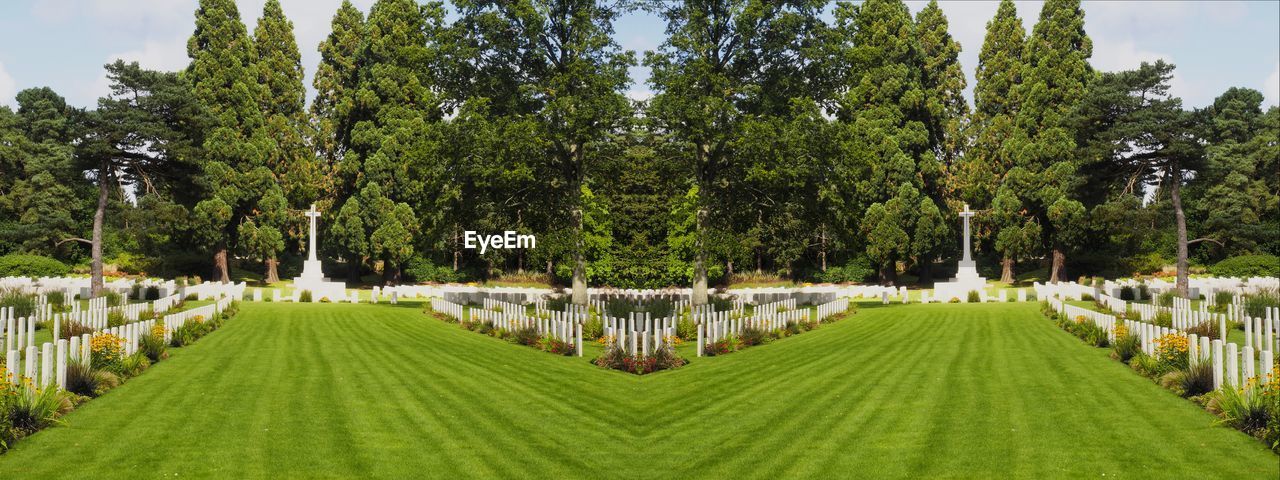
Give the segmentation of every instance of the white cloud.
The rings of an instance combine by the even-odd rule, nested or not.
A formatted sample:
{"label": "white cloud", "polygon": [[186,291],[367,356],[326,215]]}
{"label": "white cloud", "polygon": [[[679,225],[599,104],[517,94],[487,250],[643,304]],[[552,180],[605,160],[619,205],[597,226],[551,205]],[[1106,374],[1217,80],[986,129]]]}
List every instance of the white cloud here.
{"label": "white cloud", "polygon": [[[1277,62],[1271,73],[1267,78],[1264,85],[1263,90],[1266,100],[1272,105],[1280,105],[1280,62]],[[0,85],[0,91],[3,91],[2,85]]]}
{"label": "white cloud", "polygon": [[[118,59],[127,62],[138,62],[141,67],[152,70],[175,71],[184,68],[189,63],[186,51],[186,35],[164,41],[148,40],[144,42],[142,48],[108,55],[103,64],[111,63]],[[107,95],[110,90],[110,82],[104,69],[89,88],[88,96],[94,102],[99,98]]]}
{"label": "white cloud", "polygon": [[0,63],[0,105],[6,105],[13,106],[16,94],[16,82],[6,70],[2,61]]}

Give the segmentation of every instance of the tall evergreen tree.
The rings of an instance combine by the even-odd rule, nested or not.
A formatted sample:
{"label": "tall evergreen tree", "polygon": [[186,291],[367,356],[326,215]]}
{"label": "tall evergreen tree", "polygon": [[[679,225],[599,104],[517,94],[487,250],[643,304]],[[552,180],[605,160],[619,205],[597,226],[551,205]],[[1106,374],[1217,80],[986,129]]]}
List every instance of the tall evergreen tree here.
{"label": "tall evergreen tree", "polygon": [[9,124],[8,133],[0,133],[11,159],[0,161],[4,178],[0,182],[0,241],[19,251],[68,259],[80,254],[80,250],[70,247],[91,242],[81,237],[85,224],[77,219],[85,219],[92,210],[88,201],[92,196],[75,165],[73,141],[79,136],[81,112],[67,105],[66,100],[48,87],[24,89],[16,95],[18,108],[15,114],[0,114],[11,118],[7,121],[0,117],[0,122]]}
{"label": "tall evergreen tree", "polygon": [[[850,139],[841,163],[836,166],[846,177],[857,178],[852,205],[861,205],[851,210],[863,213],[861,231],[889,231],[892,223],[905,231],[908,241],[889,244],[889,237],[867,238],[867,242],[881,242],[884,246],[868,249],[881,273],[881,280],[888,283],[896,280],[896,262],[910,260],[912,227],[918,224],[918,194],[941,178],[941,165],[930,148],[926,94],[922,79],[922,61],[916,38],[915,25],[905,4],[898,0],[869,0],[857,6],[842,4],[835,11],[839,60],[843,65],[842,77],[850,79],[836,99],[836,120],[846,125]],[[873,212],[869,209],[875,205],[884,205]]]}
{"label": "tall evergreen tree", "polygon": [[974,89],[975,108],[970,126],[973,133],[972,143],[956,174],[956,196],[981,210],[990,209],[989,213],[977,218],[976,226],[978,240],[987,242],[1001,257],[1001,282],[1014,282],[1014,266],[1017,259],[1024,258],[1033,253],[1040,237],[1040,230],[1035,218],[1022,214],[1022,201],[1012,192],[1005,192],[1000,200],[996,200],[996,192],[1005,175],[1014,164],[1013,151],[1006,147],[1006,141],[1012,133],[1017,106],[1012,91],[1021,81],[1023,65],[1021,60],[1025,42],[1025,31],[1012,0],[1002,0],[994,18],[987,23],[987,30],[975,74],[976,82]]}
{"label": "tall evergreen tree", "polygon": [[304,134],[308,124],[305,115],[305,93],[300,55],[293,33],[292,23],[285,16],[278,0],[268,0],[254,32],[257,77],[261,86],[259,103],[265,116],[264,133],[270,140],[265,160],[274,177],[275,185],[269,186],[265,195],[259,198],[253,214],[239,225],[240,242],[245,253],[266,263],[265,281],[271,283],[279,281],[277,256],[285,249],[284,235],[292,230],[295,241],[303,242],[304,229],[299,227],[298,215],[289,216],[289,208],[300,209],[319,197],[321,186],[319,172],[314,156],[304,141]]}
{"label": "tall evergreen tree", "polygon": [[313,81],[316,95],[311,105],[313,132],[312,144],[325,163],[324,171],[328,174],[329,197],[320,201],[322,209],[337,211],[341,204],[337,202],[353,195],[360,167],[359,158],[347,159],[346,154],[351,148],[353,127],[359,118],[356,94],[358,87],[360,66],[359,59],[364,33],[364,17],[348,0],[344,0],[331,22],[331,32],[318,47],[321,56]]}
{"label": "tall evergreen tree", "polygon": [[272,143],[263,130],[264,118],[260,103],[262,95],[255,65],[255,50],[232,0],[201,0],[196,13],[196,29],[188,44],[188,54],[192,61],[184,75],[191,82],[193,95],[209,116],[210,126],[203,142],[201,182],[205,195],[194,208],[200,240],[214,251],[214,278],[224,282],[229,281],[228,255],[238,235],[238,226],[252,211],[254,202],[275,184],[273,174],[265,163]]}
{"label": "tall evergreen tree", "polygon": [[1080,180],[1077,175],[1075,132],[1072,127],[1071,117],[1095,74],[1088,62],[1093,46],[1084,29],[1084,13],[1078,0],[1048,0],[1044,6],[1024,50],[1022,80],[1012,90],[1017,109],[1015,117],[1015,130],[1008,140],[1016,163],[1005,176],[1001,188],[1019,196],[1025,209],[1041,224],[1042,242],[1052,254],[1050,280],[1056,282],[1063,279],[1067,249],[1077,241],[1085,219],[1085,207],[1073,197]]}
{"label": "tall evergreen tree", "polygon": [[964,150],[964,132],[969,113],[968,105],[962,93],[967,84],[958,57],[962,47],[949,35],[947,19],[935,0],[917,14],[916,29],[922,64],[921,80],[925,95],[925,123],[929,133],[929,147],[932,153],[921,158],[918,165],[924,184],[925,199],[933,205],[926,205],[922,200],[916,227],[912,234],[913,253],[919,265],[921,283],[932,282],[932,264],[935,258],[943,254],[947,246],[953,245],[950,226],[956,223],[946,221],[941,212],[947,211],[945,200],[949,195],[947,174],[956,168],[955,162]]}

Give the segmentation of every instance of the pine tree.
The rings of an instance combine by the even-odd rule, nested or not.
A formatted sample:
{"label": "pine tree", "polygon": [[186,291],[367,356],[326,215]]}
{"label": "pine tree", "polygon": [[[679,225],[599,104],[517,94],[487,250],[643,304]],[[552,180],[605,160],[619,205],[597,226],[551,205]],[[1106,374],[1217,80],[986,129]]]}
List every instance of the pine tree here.
{"label": "pine tree", "polygon": [[917,14],[916,29],[922,64],[921,82],[925,92],[926,126],[929,132],[929,147],[932,153],[921,158],[917,165],[923,180],[925,197],[933,206],[925,206],[922,200],[918,223],[912,233],[913,253],[920,268],[920,281],[925,284],[932,281],[932,263],[950,243],[953,222],[946,222],[943,218],[948,181],[943,174],[956,168],[955,162],[963,148],[965,123],[969,116],[968,105],[962,94],[966,81],[958,57],[962,47],[948,33],[948,22],[937,2],[933,0]]}
{"label": "pine tree", "polygon": [[254,32],[254,42],[257,60],[256,67],[261,96],[259,100],[260,107],[266,116],[264,130],[271,143],[266,153],[266,165],[274,175],[275,183],[257,203],[253,217],[239,227],[241,243],[245,244],[245,250],[266,264],[265,282],[278,282],[277,257],[285,248],[284,233],[291,230],[296,241],[301,243],[304,232],[297,217],[288,215],[289,208],[301,209],[319,197],[322,185],[317,162],[304,141],[304,131],[308,127],[304,111],[305,93],[300,55],[293,33],[292,23],[285,17],[278,0],[268,0]]}
{"label": "pine tree", "polygon": [[263,133],[264,118],[259,102],[262,97],[256,73],[254,49],[234,2],[230,0],[201,0],[196,15],[196,30],[188,44],[188,55],[192,60],[185,74],[192,87],[193,95],[209,117],[211,124],[202,146],[202,165],[201,182],[205,196],[194,208],[199,239],[214,250],[214,277],[223,282],[229,281],[228,252],[235,242],[239,223],[249,214],[253,203],[274,181],[265,161],[271,142]]}
{"label": "pine tree", "polygon": [[321,57],[313,82],[316,94],[311,106],[312,121],[314,128],[312,143],[326,164],[324,169],[329,172],[330,197],[321,201],[321,208],[336,211],[340,201],[354,195],[356,181],[360,168],[358,154],[347,158],[352,145],[351,132],[358,119],[356,93],[358,86],[360,65],[359,58],[364,32],[364,17],[348,0],[344,1],[331,22],[331,32],[318,47]]}
{"label": "pine tree", "polygon": [[[1012,0],[1002,0],[994,18],[987,23],[987,30],[975,74],[976,82],[974,90],[975,108],[971,124],[974,134],[973,143],[957,173],[957,196],[980,210],[990,209],[989,214],[977,217],[976,228],[979,241],[987,240],[1001,257],[1001,282],[1012,283],[1014,279],[1014,266],[1017,259],[1024,258],[1034,251],[1031,246],[1039,241],[1040,229],[1034,218],[1020,214],[1022,203],[1014,193],[1008,191],[1002,200],[996,201],[996,192],[1007,172],[1014,164],[1013,151],[1005,146],[1014,128],[1013,118],[1018,108],[1011,92],[1021,81],[1025,31]],[[1035,238],[1023,237],[1035,233]]]}
{"label": "pine tree", "polygon": [[1056,282],[1065,278],[1065,257],[1067,249],[1076,241],[1083,225],[1085,208],[1074,196],[1078,185],[1075,135],[1071,116],[1095,75],[1088,62],[1093,46],[1084,29],[1084,15],[1079,0],[1048,0],[1042,9],[1040,18],[1027,42],[1023,56],[1022,81],[1012,91],[1017,108],[1014,131],[1007,141],[1014,151],[1015,165],[1006,175],[1002,187],[1013,187],[1010,191],[1020,196],[1024,206],[1041,224],[1042,244],[1048,247],[1052,257],[1050,281]]}
{"label": "pine tree", "polygon": [[[857,177],[857,195],[865,213],[861,221],[870,224],[860,230],[892,232],[881,224],[896,221],[907,237],[898,247],[868,249],[872,256],[881,266],[881,280],[889,284],[896,280],[895,262],[909,260],[912,226],[916,225],[915,209],[920,191],[941,175],[940,164],[930,148],[926,91],[922,83],[923,63],[916,38],[915,25],[905,4],[898,0],[869,0],[857,6],[840,5],[835,13],[839,38],[846,39],[839,47],[850,82],[837,100],[836,118],[848,128],[851,148],[844,155],[853,161],[836,167],[857,172],[843,174]],[[883,204],[881,208],[872,213],[868,208],[874,204]]]}

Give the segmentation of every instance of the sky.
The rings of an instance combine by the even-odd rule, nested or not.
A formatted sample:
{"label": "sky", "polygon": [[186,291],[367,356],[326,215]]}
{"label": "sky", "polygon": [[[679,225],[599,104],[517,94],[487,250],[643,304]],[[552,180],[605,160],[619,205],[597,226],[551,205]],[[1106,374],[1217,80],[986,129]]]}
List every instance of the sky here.
{"label": "sky", "polygon": [[[109,90],[102,66],[116,59],[139,62],[148,69],[178,70],[188,63],[184,46],[194,28],[193,17],[197,0],[6,0],[0,3],[0,105],[15,106],[14,94],[27,87],[50,86],[75,106],[90,107]],[[1085,1],[1086,30],[1095,44],[1091,65],[1102,71],[1130,69],[1142,62],[1163,59],[1178,66],[1170,90],[1189,107],[1203,107],[1232,85],[1263,91],[1266,105],[1280,105],[1280,1],[1241,2],[1141,1]],[[970,82],[966,94],[971,100],[972,80],[987,21],[994,15],[998,2],[946,1],[940,3],[950,22],[950,31],[963,48],[960,60]],[[281,0],[284,11],[293,22],[309,84],[319,57],[316,47],[328,33],[331,18],[342,0]],[[641,52],[657,48],[665,38],[665,25],[656,15],[640,12],[627,14],[615,25],[617,42],[625,49]],[[641,66],[633,67],[630,96],[641,100],[651,95],[647,85],[648,69]],[[241,14],[251,33],[266,0],[237,0]],[[1017,1],[1018,12],[1029,33],[1039,15],[1041,1]],[[373,0],[353,0],[354,4],[366,13]],[[908,1],[913,14],[923,8],[925,1]]]}

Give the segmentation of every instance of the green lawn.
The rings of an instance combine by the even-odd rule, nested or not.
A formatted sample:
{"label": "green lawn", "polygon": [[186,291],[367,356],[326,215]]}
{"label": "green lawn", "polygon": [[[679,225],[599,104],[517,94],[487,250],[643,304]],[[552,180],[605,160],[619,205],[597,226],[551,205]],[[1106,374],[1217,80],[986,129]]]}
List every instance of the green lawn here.
{"label": "green lawn", "polygon": [[0,478],[136,478],[140,477],[301,478],[327,477],[726,478],[824,477],[829,478],[1278,478],[1280,459],[1254,440],[1230,428],[1213,426],[1214,417],[1137,375],[1041,318],[1036,303],[1008,304],[864,306],[856,316],[789,339],[642,378],[593,367],[583,358],[558,357],[486,337],[422,315],[416,305],[300,305],[244,302],[240,314],[225,327],[67,417],[68,426],[51,428],[23,441],[0,459]]}

